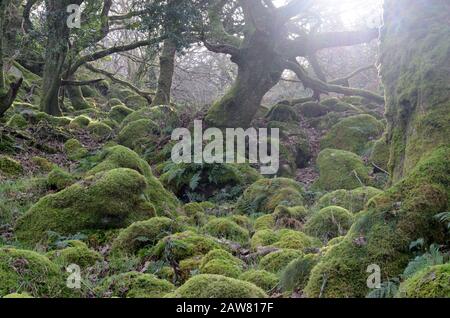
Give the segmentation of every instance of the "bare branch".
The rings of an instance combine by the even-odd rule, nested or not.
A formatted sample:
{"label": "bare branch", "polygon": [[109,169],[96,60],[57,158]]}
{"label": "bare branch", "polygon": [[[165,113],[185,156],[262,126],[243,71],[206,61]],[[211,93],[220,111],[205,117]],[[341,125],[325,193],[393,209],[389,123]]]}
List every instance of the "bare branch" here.
{"label": "bare branch", "polygon": [[278,8],[278,13],[281,19],[286,20],[286,21],[298,15],[303,11],[304,11],[310,7],[314,2],[315,1],[309,0],[291,0],[289,3],[282,7]]}
{"label": "bare branch", "polygon": [[61,81],[61,86],[85,86],[97,83],[103,81],[102,77],[98,79],[82,81],[64,80]]}

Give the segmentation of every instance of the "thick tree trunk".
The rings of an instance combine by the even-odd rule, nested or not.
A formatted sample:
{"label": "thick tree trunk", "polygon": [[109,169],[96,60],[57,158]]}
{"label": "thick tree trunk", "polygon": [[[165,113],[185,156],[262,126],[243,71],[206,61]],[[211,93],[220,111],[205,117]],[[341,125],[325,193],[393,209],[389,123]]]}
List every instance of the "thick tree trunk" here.
{"label": "thick tree trunk", "polygon": [[156,94],[152,104],[153,106],[162,105],[170,105],[172,83],[175,65],[176,46],[171,39],[166,39],[163,45],[163,49],[160,58],[160,72],[158,82],[158,86]]}
{"label": "thick tree trunk", "polygon": [[239,56],[232,59],[238,66],[238,75],[236,81],[226,94],[210,108],[206,120],[209,126],[223,128],[248,127],[257,112],[263,98],[268,91],[277,84],[281,77],[284,68],[276,62],[278,59],[274,49],[274,42],[267,34],[257,31],[251,36],[247,36],[245,41],[240,49]]}
{"label": "thick tree trunk", "polygon": [[83,0],[45,0],[46,5],[47,17],[46,21],[48,36],[46,46],[45,58],[46,62],[44,69],[42,91],[40,108],[46,113],[57,116],[61,115],[61,111],[59,105],[59,91],[63,69],[68,51],[68,47],[69,29],[67,25],[67,21],[68,15],[67,10],[67,6],[71,4],[80,4]]}
{"label": "thick tree trunk", "polygon": [[410,243],[422,238],[425,246],[444,244],[448,239],[448,230],[435,219],[437,214],[448,211],[450,198],[448,186],[450,182],[450,143],[448,138],[450,131],[450,48],[448,40],[450,36],[450,2],[442,0],[384,0],[384,25],[381,38],[380,58],[382,79],[386,92],[388,128],[388,140],[391,148],[390,162],[394,186],[370,200],[365,210],[359,216],[342,242],[332,247],[313,269],[304,293],[309,297],[365,297],[371,290],[368,283],[378,267],[381,281],[385,281],[400,276],[414,256],[410,249]]}

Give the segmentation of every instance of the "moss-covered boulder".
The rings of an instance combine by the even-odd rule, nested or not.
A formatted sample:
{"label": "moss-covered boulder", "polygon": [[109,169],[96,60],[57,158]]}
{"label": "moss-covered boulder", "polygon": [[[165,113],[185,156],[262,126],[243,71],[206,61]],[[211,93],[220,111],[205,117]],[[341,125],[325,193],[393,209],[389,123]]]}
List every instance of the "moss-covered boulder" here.
{"label": "moss-covered boulder", "polygon": [[273,229],[275,226],[275,218],[273,214],[267,214],[257,218],[254,223],[254,228],[257,232],[258,230]]}
{"label": "moss-covered boulder", "polygon": [[178,164],[172,163],[168,163],[164,169],[164,173],[160,177],[162,183],[184,201],[208,200],[227,201],[233,200],[241,194],[244,188],[262,177],[254,168],[246,164],[208,164],[182,163]]}
{"label": "moss-covered boulder", "polygon": [[450,264],[446,264],[442,265],[438,265],[429,267],[417,273],[412,277],[403,282],[400,286],[398,293],[395,297],[408,298],[450,298]]}
{"label": "moss-covered boulder", "polygon": [[243,272],[244,262],[237,258],[233,256],[228,252],[224,250],[220,249],[216,249],[211,251],[206,255],[202,259],[199,269],[201,274],[214,274],[221,275],[234,278],[238,278],[241,273]]}
{"label": "moss-covered boulder", "polygon": [[354,221],[354,217],[352,213],[345,209],[337,206],[329,206],[313,214],[307,222],[304,227],[305,232],[312,236],[319,238],[324,242],[326,242],[336,237],[343,236],[347,233]]}
{"label": "moss-covered boulder", "polygon": [[[426,244],[445,242],[446,231],[443,226],[438,224],[434,216],[439,213],[447,211],[450,195],[448,186],[450,173],[450,150],[447,146],[437,149],[431,156],[424,160],[403,180],[370,201],[365,211],[360,213],[347,235],[340,243],[332,246],[313,270],[305,291],[309,297],[317,297],[321,292],[324,297],[364,297],[369,291],[366,282],[368,276],[366,272],[368,266],[372,264],[380,265],[382,277],[395,277],[401,274],[412,257],[409,247],[412,241],[423,238]],[[327,277],[326,287],[321,291],[324,277]]]}
{"label": "moss-covered boulder", "polygon": [[390,154],[389,146],[386,141],[385,138],[381,138],[375,142],[371,151],[369,160],[378,167],[386,171],[388,170],[388,166]]}
{"label": "moss-covered boulder", "polygon": [[155,123],[159,133],[164,134],[170,134],[174,129],[179,127],[179,117],[176,109],[170,106],[164,105],[149,107],[145,107],[134,112],[128,116],[123,120],[122,125],[124,127],[133,121],[137,121],[143,119],[151,120]]}
{"label": "moss-covered boulder", "polygon": [[282,104],[278,104],[271,108],[267,114],[266,117],[267,120],[272,121],[287,122],[294,121],[297,119],[297,115],[292,107],[288,105]]}
{"label": "moss-covered boulder", "polygon": [[58,264],[60,264],[65,267],[71,264],[75,264],[81,267],[81,268],[85,268],[93,265],[97,262],[103,259],[100,253],[88,248],[88,247],[84,242],[71,240],[73,241],[68,241],[63,244],[67,247],[61,249],[48,252],[46,256],[53,261]]}
{"label": "moss-covered boulder", "polygon": [[318,202],[314,205],[314,209],[319,210],[331,206],[338,206],[346,209],[353,213],[356,213],[362,211],[367,203],[374,197],[384,192],[372,187],[361,187],[353,190],[345,190],[341,189],[326,194],[319,198]]}
{"label": "moss-covered boulder", "polygon": [[126,117],[132,113],[133,113],[133,110],[120,103],[121,104],[117,104],[112,107],[108,115],[109,118],[115,121],[120,124]]}
{"label": "moss-covered boulder", "polygon": [[310,213],[306,208],[302,206],[288,207],[281,205],[275,209],[273,215],[275,222],[276,226],[280,228],[286,227],[287,228],[300,229],[306,221]]}
{"label": "moss-covered boulder", "polygon": [[345,150],[359,154],[361,154],[366,150],[366,146],[369,141],[378,139],[384,131],[384,125],[371,115],[364,114],[362,115],[352,116],[344,119],[335,125],[330,130],[321,141],[321,145],[322,149],[328,148]]}
{"label": "moss-covered boulder", "polygon": [[38,168],[40,172],[45,172],[47,173],[51,171],[56,165],[51,162],[45,158],[39,156],[35,156],[31,158],[32,163]]}
{"label": "moss-covered boulder", "polygon": [[155,122],[149,119],[141,119],[139,120],[130,122],[130,123],[125,125],[120,131],[117,137],[117,142],[122,145],[132,149],[136,150],[140,149],[141,144],[155,139],[154,135],[158,133],[158,127]]}
{"label": "moss-covered boulder", "polygon": [[104,139],[111,136],[111,135],[113,131],[111,127],[105,123],[103,122],[92,122],[87,126],[87,130],[93,135],[95,139]]}
{"label": "moss-covered boulder", "polygon": [[324,116],[331,111],[328,107],[325,106],[315,102],[306,102],[308,103],[301,104],[297,106],[297,108],[302,116],[306,118],[314,118]]}
{"label": "moss-covered boulder", "polygon": [[221,245],[213,238],[209,236],[200,234],[190,231],[186,231],[167,236],[158,242],[156,246],[152,249],[152,253],[157,259],[168,257],[171,259],[179,261],[185,259],[195,256],[204,255],[214,249],[220,249]]}
{"label": "moss-covered boulder", "polygon": [[306,250],[320,247],[321,245],[320,241],[315,238],[309,236],[302,232],[289,229],[282,229],[276,233],[278,237],[277,241],[271,245],[274,247],[285,249],[293,249],[301,251],[305,251]]}
{"label": "moss-covered boulder", "polygon": [[67,296],[68,292],[65,286],[66,281],[63,273],[57,265],[50,261],[47,257],[32,251],[4,247],[0,249],[0,297],[13,293],[27,293],[32,296],[37,297],[62,297]]}
{"label": "moss-covered boulder", "polygon": [[152,247],[161,239],[179,230],[180,226],[174,221],[165,217],[155,217],[148,220],[135,222],[127,228],[122,230],[112,244],[112,250],[121,253],[132,254],[144,247]]}
{"label": "moss-covered boulder", "polygon": [[227,218],[214,218],[207,223],[203,228],[204,231],[210,235],[219,238],[224,238],[231,241],[242,243],[246,243],[249,239],[249,231],[246,229],[240,226],[231,220]]}
{"label": "moss-covered boulder", "polygon": [[325,149],[318,154],[317,164],[320,176],[314,185],[316,188],[328,191],[331,191],[339,189],[345,189],[350,190],[370,184],[369,169],[364,164],[361,158],[357,155],[348,151],[332,149]]}
{"label": "moss-covered boulder", "polygon": [[251,247],[255,250],[259,247],[272,245],[273,244],[277,242],[279,238],[279,236],[277,232],[271,229],[262,229],[256,231],[251,238],[250,243]]}
{"label": "moss-covered boulder", "polygon": [[278,283],[279,279],[277,275],[273,273],[263,270],[257,270],[253,269],[243,273],[239,277],[240,280],[246,281],[251,283],[259,287],[267,293],[269,293],[274,290]]}
{"label": "moss-covered boulder", "polygon": [[132,169],[138,172],[145,177],[147,185],[145,192],[146,199],[151,202],[159,216],[168,215],[173,215],[179,204],[177,198],[163,187],[161,183],[153,174],[150,166],[133,151],[128,148],[121,146],[114,146],[112,147],[105,148],[98,158],[98,163],[86,174],[90,175],[94,175],[100,172],[108,171],[113,169],[122,168]]}
{"label": "moss-covered boulder", "polygon": [[29,242],[36,242],[44,238],[47,232],[51,231],[63,234],[75,234],[83,230],[94,229],[116,228],[125,227],[133,222],[154,216],[155,211],[151,203],[145,200],[144,195],[148,186],[145,178],[134,170],[121,168],[99,173],[73,185],[58,193],[45,196],[37,203],[31,207],[29,211],[18,220],[16,228],[16,234],[19,239]]}
{"label": "moss-covered boulder", "polygon": [[290,292],[299,291],[303,290],[307,283],[311,272],[312,268],[316,265],[320,258],[320,256],[316,254],[307,254],[296,259],[290,262],[281,274],[280,283],[279,285],[284,292]]}
{"label": "moss-covered boulder", "polygon": [[251,283],[219,275],[207,274],[194,276],[190,279],[173,293],[167,296],[177,298],[266,298],[267,294],[260,288]]}
{"label": "moss-covered boulder", "polygon": [[14,114],[8,121],[6,125],[13,128],[22,129],[26,127],[27,127],[28,123],[26,119],[20,114]]}
{"label": "moss-covered boulder", "polygon": [[88,154],[88,150],[81,144],[81,142],[76,139],[70,139],[65,142],[64,147],[64,151],[69,159],[74,161],[79,160],[83,158]]}
{"label": "moss-covered boulder", "polygon": [[290,207],[303,205],[304,201],[303,195],[304,191],[301,185],[292,179],[284,178],[277,178],[273,179],[262,179],[256,182],[246,189],[242,196],[239,199],[237,203],[236,208],[239,212],[247,214],[258,213],[272,213],[278,205],[282,205]]}
{"label": "moss-covered boulder", "polygon": [[20,162],[17,161],[12,158],[9,157],[4,155],[0,155],[0,175],[4,175],[8,177],[17,176],[21,175],[23,172],[23,168]]}
{"label": "moss-covered boulder", "polygon": [[84,115],[82,115],[75,117],[69,124],[69,128],[75,129],[86,128],[87,128],[90,123],[91,123],[91,119],[88,117]]}
{"label": "moss-covered boulder", "polygon": [[138,110],[145,107],[149,105],[149,103],[147,99],[146,98],[139,95],[130,95],[124,99],[124,104],[128,107],[135,110]]}
{"label": "moss-covered boulder", "polygon": [[96,287],[94,291],[99,297],[103,297],[135,298],[161,298],[175,289],[175,286],[166,280],[159,279],[154,275],[135,272],[130,272],[116,275],[107,278]]}
{"label": "moss-covered boulder", "polygon": [[266,271],[278,274],[292,261],[298,258],[304,254],[298,250],[290,249],[282,249],[271,253],[265,256],[260,260],[259,265],[259,269],[266,270]]}
{"label": "moss-covered boulder", "polygon": [[55,168],[48,174],[47,179],[47,185],[50,189],[58,191],[60,191],[70,186],[76,182],[76,178],[69,173],[59,168]]}

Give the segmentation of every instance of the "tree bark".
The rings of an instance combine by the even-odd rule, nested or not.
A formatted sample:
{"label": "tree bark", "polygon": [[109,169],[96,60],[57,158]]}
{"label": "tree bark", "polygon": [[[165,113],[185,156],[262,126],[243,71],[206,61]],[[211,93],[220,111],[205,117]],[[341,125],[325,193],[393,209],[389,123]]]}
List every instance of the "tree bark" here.
{"label": "tree bark", "polygon": [[160,72],[158,82],[158,86],[156,94],[152,104],[153,106],[162,105],[169,105],[171,100],[171,91],[174,72],[175,64],[176,46],[174,42],[170,39],[166,39],[163,44],[163,49],[160,58]]}

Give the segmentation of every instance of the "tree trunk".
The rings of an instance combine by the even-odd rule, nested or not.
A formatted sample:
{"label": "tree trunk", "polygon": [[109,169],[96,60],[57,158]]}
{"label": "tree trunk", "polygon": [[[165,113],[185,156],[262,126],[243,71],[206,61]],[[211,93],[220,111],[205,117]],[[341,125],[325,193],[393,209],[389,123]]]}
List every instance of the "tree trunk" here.
{"label": "tree trunk", "polygon": [[67,6],[71,4],[80,4],[83,0],[45,0],[47,16],[46,22],[48,35],[47,39],[45,57],[46,63],[44,69],[42,90],[41,99],[41,106],[42,111],[55,116],[61,115],[59,103],[59,91],[63,69],[68,51],[69,31],[67,24],[68,13],[67,12]]}
{"label": "tree trunk", "polygon": [[436,220],[436,214],[448,211],[450,198],[448,186],[450,182],[450,147],[449,136],[450,122],[449,118],[450,102],[450,48],[448,40],[450,36],[450,2],[442,0],[384,0],[384,25],[382,30],[380,51],[381,73],[387,101],[388,139],[390,146],[390,166],[394,183],[392,187],[371,200],[357,219],[344,239],[328,251],[311,273],[308,283],[304,291],[308,297],[337,297],[341,298],[364,297],[371,291],[368,284],[379,269],[379,278],[384,281],[400,276],[414,256],[410,248],[412,242],[422,238],[425,248],[434,243],[445,244],[448,239],[448,230]]}
{"label": "tree trunk", "polygon": [[262,99],[269,90],[277,84],[281,77],[284,68],[276,62],[278,59],[274,49],[274,41],[266,34],[256,30],[253,35],[247,37],[240,50],[239,56],[231,59],[238,65],[238,74],[235,82],[225,95],[211,107],[207,115],[206,120],[209,126],[214,127],[225,128],[248,127],[253,119],[261,104]]}
{"label": "tree trunk", "polygon": [[386,91],[386,114],[388,122],[388,140],[390,144],[390,170],[394,182],[399,180],[403,177],[424,157],[441,145],[448,144],[450,133],[450,49],[449,45],[450,29],[448,22],[450,18],[450,3],[442,0],[434,0],[422,5],[418,4],[410,5],[410,1],[386,1],[385,8],[385,25],[382,30],[381,61],[381,73]]}
{"label": "tree trunk", "polygon": [[[72,105],[75,110],[82,110],[90,108],[89,104],[85,99],[82,92],[81,86],[73,85],[65,85],[64,87],[67,93],[67,95],[70,100]],[[68,78],[69,81],[76,81],[75,75],[74,77],[73,75]]]}
{"label": "tree trunk", "polygon": [[163,45],[163,49],[160,58],[160,73],[159,75],[157,92],[152,104],[153,106],[162,105],[169,105],[171,98],[171,90],[175,64],[176,46],[171,39],[166,39]]}

